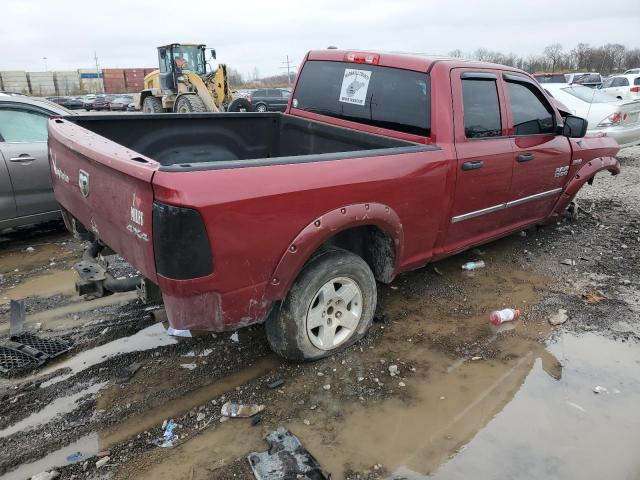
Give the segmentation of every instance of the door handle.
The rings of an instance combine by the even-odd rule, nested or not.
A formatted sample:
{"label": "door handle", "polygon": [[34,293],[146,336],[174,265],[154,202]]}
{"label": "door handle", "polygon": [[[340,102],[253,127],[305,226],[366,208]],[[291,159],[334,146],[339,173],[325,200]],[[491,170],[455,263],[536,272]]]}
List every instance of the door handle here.
{"label": "door handle", "polygon": [[473,170],[481,168],[485,165],[483,161],[471,161],[463,163],[462,168],[462,169],[466,171],[469,170]]}
{"label": "door handle", "polygon": [[535,157],[535,155],[531,153],[522,153],[524,154],[519,154],[517,157],[517,161],[520,162],[526,162],[534,159]]}
{"label": "door handle", "polygon": [[15,157],[10,158],[10,162],[28,162],[37,160],[35,158],[31,156],[26,154],[22,154],[21,156]]}

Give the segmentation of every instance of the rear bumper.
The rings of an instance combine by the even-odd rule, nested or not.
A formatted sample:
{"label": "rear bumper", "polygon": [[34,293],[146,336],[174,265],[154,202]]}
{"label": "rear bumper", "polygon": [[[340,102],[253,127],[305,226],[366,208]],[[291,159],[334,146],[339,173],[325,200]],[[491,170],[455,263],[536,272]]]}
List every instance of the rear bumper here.
{"label": "rear bumper", "polygon": [[223,293],[212,291],[197,292],[198,290],[181,282],[159,277],[163,299],[170,325],[174,328],[181,329],[211,331],[225,331],[234,329],[263,321],[269,313],[272,303],[264,299],[266,283],[255,285],[235,291]]}
{"label": "rear bumper", "polygon": [[629,147],[640,144],[640,124],[635,124],[637,125],[627,127],[619,126],[589,130],[589,134],[593,133],[596,134],[604,133],[608,136],[616,140],[621,148]]}

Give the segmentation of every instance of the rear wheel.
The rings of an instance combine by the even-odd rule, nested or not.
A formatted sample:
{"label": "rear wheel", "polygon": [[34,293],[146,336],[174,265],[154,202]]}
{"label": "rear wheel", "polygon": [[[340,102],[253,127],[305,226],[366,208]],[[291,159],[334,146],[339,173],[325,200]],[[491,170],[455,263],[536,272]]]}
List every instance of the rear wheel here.
{"label": "rear wheel", "polygon": [[203,101],[197,95],[193,95],[189,94],[180,96],[176,102],[175,107],[175,112],[180,113],[207,112],[207,109]]}
{"label": "rear wheel", "polygon": [[255,106],[255,111],[258,112],[266,112],[268,109],[267,105],[263,103],[260,103]]}
{"label": "rear wheel", "polygon": [[147,96],[143,101],[142,110],[146,113],[163,113],[164,111],[162,106],[162,102],[159,98],[152,96]]}
{"label": "rear wheel", "polygon": [[266,334],[272,349],[287,359],[299,361],[316,360],[330,355],[354,343],[366,334],[371,325],[377,301],[376,284],[372,271],[362,258],[348,251],[337,249],[322,252],[310,261],[301,273],[281,306],[271,314],[266,323]]}

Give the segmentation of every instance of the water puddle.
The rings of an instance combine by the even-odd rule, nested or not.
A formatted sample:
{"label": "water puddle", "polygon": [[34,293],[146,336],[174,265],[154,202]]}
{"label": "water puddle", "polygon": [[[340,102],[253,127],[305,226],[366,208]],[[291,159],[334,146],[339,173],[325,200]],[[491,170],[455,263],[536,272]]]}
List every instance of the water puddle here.
{"label": "water puddle", "polygon": [[[127,419],[126,420],[100,432],[100,443],[102,449],[114,444],[136,435],[154,426],[160,425],[166,419],[179,416],[194,408],[220,396],[224,393],[264,375],[278,366],[282,362],[279,358],[272,354],[260,359],[254,364],[243,369],[238,372],[219,379],[210,384],[190,392],[184,396],[168,402]],[[104,401],[98,399],[97,408],[104,408]],[[108,389],[104,394],[107,398],[110,393]],[[113,389],[117,391],[120,387],[116,385]]]}
{"label": "water puddle", "polygon": [[27,252],[25,247],[18,249],[14,249],[0,254],[0,274],[12,273],[16,268],[23,272],[34,268],[41,267],[50,263],[52,259],[57,262],[61,259],[67,258],[76,254],[68,249],[65,245],[49,243],[43,244],[31,244],[35,251]]}
{"label": "water puddle", "polygon": [[22,465],[16,469],[11,471],[0,477],[3,480],[22,480],[27,479],[43,471],[69,464],[67,457],[77,452],[83,453],[85,457],[95,454],[98,450],[98,438],[97,434],[93,433],[86,436],[82,437],[76,441],[60,449],[55,451],[36,461]]}
{"label": "water puddle", "polygon": [[16,300],[32,296],[36,296],[42,298],[47,298],[58,294],[67,295],[71,295],[75,293],[75,272],[72,270],[61,270],[59,271],[51,272],[31,277],[25,280],[14,287],[4,291],[0,299],[0,303],[7,303],[11,300]]}
{"label": "water puddle", "polygon": [[102,382],[90,386],[76,393],[61,397],[53,401],[41,410],[32,414],[20,421],[0,431],[0,438],[9,436],[19,431],[25,431],[33,427],[45,424],[59,415],[63,415],[72,411],[77,407],[76,401],[85,396],[96,393],[106,386],[107,382]]}
{"label": "water puddle", "polygon": [[144,329],[129,337],[123,337],[113,341],[80,353],[69,359],[51,365],[41,370],[35,378],[64,368],[71,368],[70,372],[53,378],[47,381],[42,383],[41,387],[44,388],[62,381],[94,365],[104,362],[107,358],[122,354],[153,349],[157,347],[175,344],[178,341],[173,337],[168,335],[165,329],[161,323],[156,323]]}

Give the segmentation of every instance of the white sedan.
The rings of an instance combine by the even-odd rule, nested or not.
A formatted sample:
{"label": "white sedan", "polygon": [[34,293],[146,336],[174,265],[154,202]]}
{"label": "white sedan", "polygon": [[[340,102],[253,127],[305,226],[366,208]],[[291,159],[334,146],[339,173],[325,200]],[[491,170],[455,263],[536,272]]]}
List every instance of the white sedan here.
{"label": "white sedan", "polygon": [[622,148],[640,144],[640,100],[631,101],[619,100],[601,91],[578,85],[544,84],[544,88],[549,95],[567,107],[569,113],[587,119],[588,123],[588,134],[605,133],[616,140]]}

